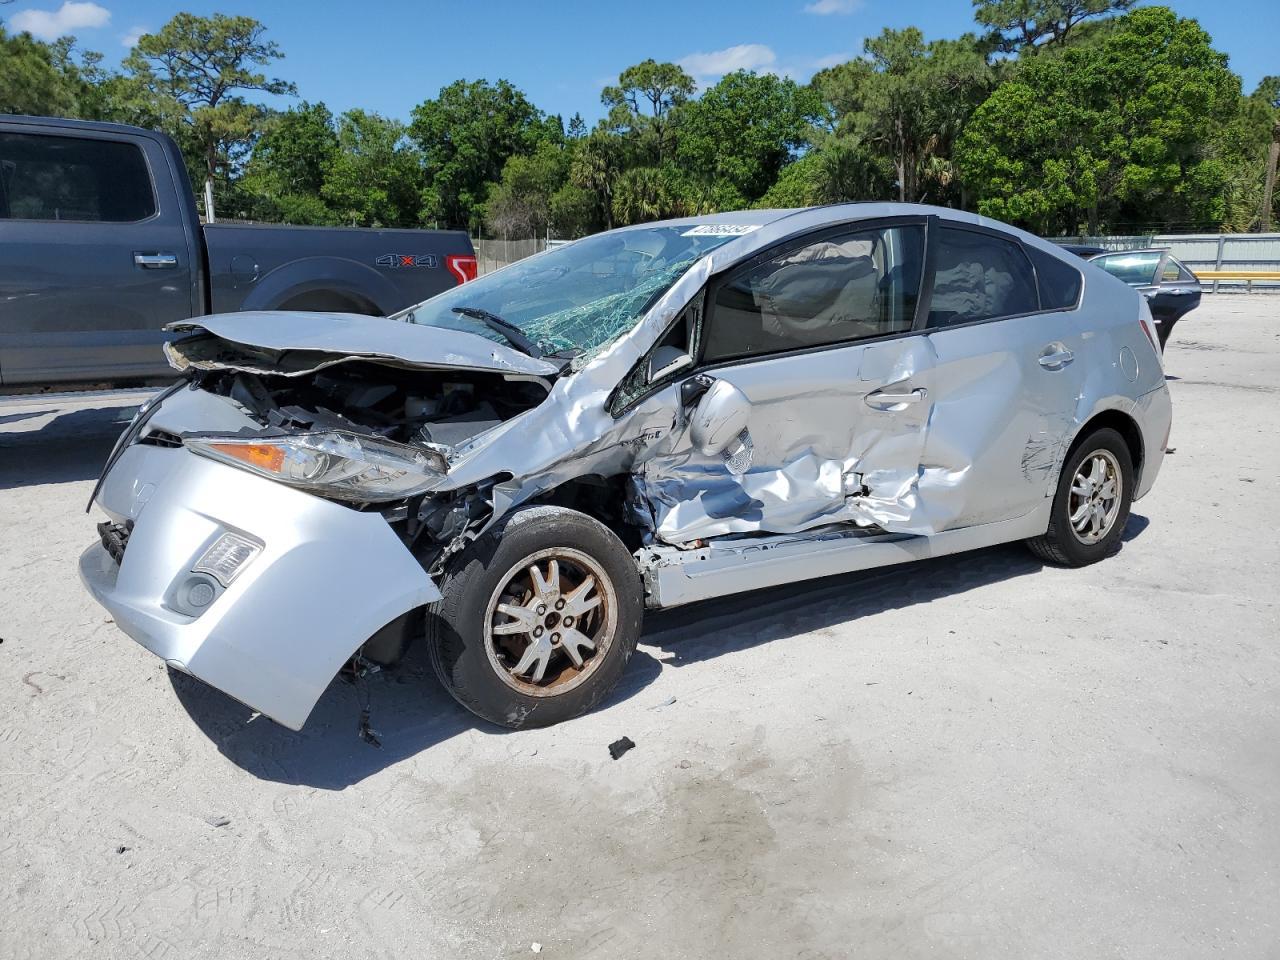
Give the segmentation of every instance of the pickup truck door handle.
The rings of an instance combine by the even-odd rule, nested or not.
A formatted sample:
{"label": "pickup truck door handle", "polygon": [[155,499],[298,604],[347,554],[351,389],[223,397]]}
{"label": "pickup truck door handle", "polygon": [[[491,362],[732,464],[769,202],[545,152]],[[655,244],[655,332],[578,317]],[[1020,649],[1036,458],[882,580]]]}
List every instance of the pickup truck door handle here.
{"label": "pickup truck door handle", "polygon": [[145,253],[135,252],[132,257],[136,265],[145,269],[156,269],[175,268],[178,262],[176,254],[170,253]]}
{"label": "pickup truck door handle", "polygon": [[1054,370],[1062,369],[1073,360],[1074,354],[1061,343],[1054,343],[1046,346],[1038,358],[1038,364],[1047,369]]}
{"label": "pickup truck door handle", "polygon": [[927,396],[927,391],[923,388],[916,388],[906,392],[887,392],[878,390],[868,394],[864,397],[864,401],[869,407],[883,411],[895,406],[919,402]]}

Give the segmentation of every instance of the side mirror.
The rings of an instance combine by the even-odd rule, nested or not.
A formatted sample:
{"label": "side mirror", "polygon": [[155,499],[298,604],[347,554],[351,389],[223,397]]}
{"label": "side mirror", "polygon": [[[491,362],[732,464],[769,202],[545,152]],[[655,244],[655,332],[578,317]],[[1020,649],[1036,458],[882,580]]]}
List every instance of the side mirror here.
{"label": "side mirror", "polygon": [[665,345],[657,348],[652,354],[649,362],[648,377],[648,382],[653,383],[675,372],[693,365],[692,357],[678,348],[670,345]]}
{"label": "side mirror", "polygon": [[751,409],[751,402],[742,391],[726,380],[716,379],[698,401],[690,420],[690,437],[696,449],[704,456],[714,456],[723,453],[736,445],[739,437],[747,426]]}

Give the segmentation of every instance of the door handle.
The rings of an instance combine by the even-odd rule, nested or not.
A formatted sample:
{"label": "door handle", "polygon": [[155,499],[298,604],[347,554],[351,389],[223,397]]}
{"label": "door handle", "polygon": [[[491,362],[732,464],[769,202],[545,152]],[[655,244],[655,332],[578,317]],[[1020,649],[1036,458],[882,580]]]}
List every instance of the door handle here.
{"label": "door handle", "polygon": [[864,402],[874,409],[884,410],[890,407],[905,404],[912,404],[923,400],[927,395],[927,391],[923,388],[915,388],[908,392],[900,393],[892,393],[881,391],[872,392],[864,397]]}
{"label": "door handle", "polygon": [[170,253],[142,253],[134,252],[133,257],[135,265],[147,269],[156,269],[175,268],[178,262],[176,254]]}
{"label": "door handle", "polygon": [[1054,370],[1061,369],[1073,360],[1074,354],[1068,349],[1060,345],[1051,345],[1038,358],[1038,364],[1047,369]]}

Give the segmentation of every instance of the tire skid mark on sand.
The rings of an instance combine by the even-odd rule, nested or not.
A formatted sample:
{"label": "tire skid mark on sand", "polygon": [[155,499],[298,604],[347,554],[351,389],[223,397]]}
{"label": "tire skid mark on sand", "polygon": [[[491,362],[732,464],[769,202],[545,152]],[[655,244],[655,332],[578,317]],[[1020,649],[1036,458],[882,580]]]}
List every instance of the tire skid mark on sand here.
{"label": "tire skid mark on sand", "polygon": [[204,921],[223,918],[227,913],[244,914],[251,911],[256,898],[256,890],[248,885],[232,884],[201,888],[195,892],[194,911],[197,920]]}
{"label": "tire skid mark on sand", "polygon": [[[87,939],[93,942],[113,942],[133,938],[138,931],[132,915],[138,910],[138,903],[122,903],[116,898],[110,902],[90,907],[87,912],[73,916],[70,922],[73,931],[79,939]],[[74,904],[77,908],[82,906],[83,902],[79,900]]]}

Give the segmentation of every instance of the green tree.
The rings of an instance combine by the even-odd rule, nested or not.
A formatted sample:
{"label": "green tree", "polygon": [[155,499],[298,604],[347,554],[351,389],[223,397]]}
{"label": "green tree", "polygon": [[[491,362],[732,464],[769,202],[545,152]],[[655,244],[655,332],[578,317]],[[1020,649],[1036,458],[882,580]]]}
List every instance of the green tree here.
{"label": "green tree", "polygon": [[0,24],[0,113],[78,117],[83,85],[79,72],[69,58],[71,38],[65,38],[57,44],[46,44],[34,39],[28,32],[9,36]]}
{"label": "green tree", "polygon": [[696,90],[696,81],[677,65],[648,59],[622,71],[616,85],[606,86],[601,95],[602,104],[610,108],[607,123],[610,129],[627,137],[642,163],[660,165],[673,154],[673,126],[676,114]]}
{"label": "green tree", "polygon": [[437,99],[425,101],[413,109],[408,134],[422,152],[428,185],[423,200],[428,215],[451,227],[474,228],[479,225],[491,185],[500,179],[505,162],[513,155],[531,153],[540,141],[562,139],[558,117],[549,119],[529,101],[523,93],[507,81],[457,81],[442,89]]}
{"label": "green tree", "polygon": [[864,42],[865,58],[832,68],[815,76],[813,84],[828,105],[830,126],[836,135],[887,159],[893,166],[899,201],[950,202],[954,179],[950,164],[952,148],[966,121],[992,88],[993,76],[975,38],[967,35],[956,40],[940,40],[927,43],[918,28],[888,29]]}
{"label": "green tree", "polygon": [[684,108],[676,157],[681,168],[696,181],[728,187],[744,203],[760,198],[776,180],[780,171],[808,141],[812,123],[822,107],[815,91],[774,75],[739,71],[727,75]]}
{"label": "green tree", "polygon": [[755,205],[762,208],[786,208],[855,201],[888,199],[893,193],[893,175],[891,166],[881,157],[851,139],[831,137],[796,161],[784,167],[777,181]]}
{"label": "green tree", "polygon": [[622,172],[615,183],[612,205],[613,219],[620,224],[626,225],[685,215],[686,211],[678,179],[670,169],[655,167],[635,167]]}
{"label": "green tree", "polygon": [[[1263,189],[1259,207],[1259,229],[1265,233],[1271,230],[1279,204],[1275,188],[1280,164],[1280,76],[1266,76],[1242,108],[1250,130],[1270,132],[1269,139],[1264,136],[1257,136],[1257,141],[1267,139],[1265,150],[1266,158],[1263,168]],[[1246,154],[1243,163],[1248,164],[1250,157]]]}
{"label": "green tree", "polygon": [[617,182],[623,170],[621,145],[616,137],[603,128],[597,128],[577,144],[570,170],[570,180],[573,185],[593,198],[598,217],[607,229],[613,229],[613,201]]}
{"label": "green tree", "polygon": [[246,213],[251,219],[266,219],[299,224],[330,224],[338,222],[337,216],[327,205],[321,195],[327,171],[333,164],[339,149],[339,140],[333,116],[324,103],[305,103],[271,118],[265,131],[256,143],[238,186],[248,202]]}
{"label": "green tree", "polygon": [[401,122],[355,108],[343,114],[337,120],[337,149],[325,167],[321,196],[341,222],[355,226],[416,226],[420,221],[420,186],[422,175],[421,158],[405,136],[405,127]]}
{"label": "green tree", "polygon": [[213,185],[218,176],[229,179],[245,156],[268,116],[266,107],[246,101],[240,91],[254,91],[276,95],[295,93],[294,84],[275,78],[269,78],[257,69],[283,57],[276,43],[264,39],[266,27],[250,17],[215,14],[208,18],[180,12],[154,34],[143,35],[125,60],[124,67],[139,96],[149,99],[158,115],[199,161],[199,178],[205,185],[206,218],[214,220]]}
{"label": "green tree", "polygon": [[1091,234],[1103,229],[1214,227],[1223,220],[1229,169],[1223,158],[1208,149],[1220,117],[1233,115],[1239,100],[1239,81],[1199,24],[1162,7],[1149,7],[1125,15],[1096,43],[1069,47],[1056,57],[1033,57],[993,93],[970,120],[958,145],[958,162],[967,182],[977,190],[979,212],[1047,232],[1074,232],[1083,221]]}
{"label": "green tree", "polygon": [[990,30],[989,39],[995,49],[1005,52],[1035,52],[1041,46],[1064,45],[1076,26],[1089,19],[1125,11],[1133,7],[1137,0],[973,0],[975,20]]}
{"label": "green tree", "polygon": [[564,146],[544,141],[536,146],[532,154],[511,156],[505,163],[500,181],[490,191],[486,206],[486,223],[491,231],[505,238],[539,236],[549,229],[552,219],[552,198],[568,178],[570,158]]}

